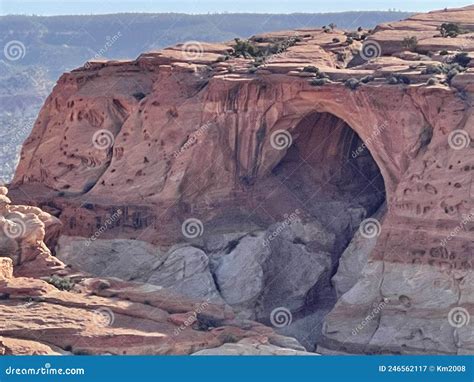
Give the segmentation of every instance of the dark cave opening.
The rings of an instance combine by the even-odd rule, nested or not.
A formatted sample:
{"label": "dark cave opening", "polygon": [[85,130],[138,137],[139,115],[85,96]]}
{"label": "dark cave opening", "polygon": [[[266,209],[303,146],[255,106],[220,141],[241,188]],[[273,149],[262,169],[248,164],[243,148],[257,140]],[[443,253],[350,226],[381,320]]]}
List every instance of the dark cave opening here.
{"label": "dark cave opening", "polygon": [[[294,336],[309,348],[320,341],[321,326],[327,313],[334,307],[337,298],[332,279],[338,269],[339,260],[353,238],[363,220],[372,216],[384,205],[386,195],[383,176],[370,151],[378,149],[376,139],[371,146],[367,147],[356,132],[346,122],[332,114],[312,112],[303,117],[291,131],[292,143],[281,160],[273,168],[270,177],[278,189],[266,204],[270,210],[272,204],[284,205],[288,212],[296,208],[303,210],[304,220],[317,222],[335,237],[334,244],[331,248],[323,248],[331,255],[331,268],[327,275],[320,278],[306,295],[305,305],[292,313],[294,320],[298,322],[294,327],[280,329],[283,334]],[[309,243],[305,244],[309,253],[317,253],[322,250],[320,243]],[[312,330],[316,332],[309,342],[307,333]],[[268,306],[278,306],[276,299],[267,303]],[[269,314],[269,309],[264,309],[265,315]]]}

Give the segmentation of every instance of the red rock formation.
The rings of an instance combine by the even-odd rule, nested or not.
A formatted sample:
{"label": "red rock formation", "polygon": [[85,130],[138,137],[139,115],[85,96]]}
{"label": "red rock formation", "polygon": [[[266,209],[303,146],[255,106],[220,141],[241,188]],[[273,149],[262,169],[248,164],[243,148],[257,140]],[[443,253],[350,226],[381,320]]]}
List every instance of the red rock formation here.
{"label": "red rock formation", "polygon": [[[31,229],[32,216],[23,216],[26,229],[13,238],[12,230],[7,230],[11,221],[11,211],[29,207],[8,205],[9,215],[1,215],[1,231],[20,244],[22,250],[19,263],[14,266],[12,258],[0,256],[0,354],[188,354],[202,350],[219,347],[230,341],[248,339],[272,346],[269,351],[301,352],[305,350],[295,341],[277,334],[271,329],[256,322],[235,320],[231,308],[203,301],[192,300],[153,285],[125,282],[115,279],[96,279],[78,274],[72,275],[51,256],[39,235],[34,242],[31,238],[37,233]],[[36,257],[24,258],[24,240],[29,240],[28,254],[37,253]],[[49,215],[36,208],[29,208],[38,216],[45,217]],[[6,200],[6,189],[2,188],[2,193]],[[51,274],[55,274],[51,277],[37,277]],[[183,320],[178,317],[194,318]],[[2,245],[2,249],[6,250],[8,246]],[[13,275],[21,272],[22,276]]]}
{"label": "red rock formation", "polygon": [[[98,62],[63,75],[43,108],[31,136],[25,144],[14,183],[13,195],[17,201],[27,196],[62,219],[67,234],[92,236],[119,208],[124,214],[104,231],[104,237],[131,237],[167,245],[183,239],[181,227],[186,218],[200,218],[206,231],[267,225],[297,208],[312,216],[315,212],[293,198],[293,189],[282,188],[277,169],[283,162],[291,164],[292,148],[311,166],[321,164],[315,176],[300,175],[294,179],[306,190],[310,181],[321,187],[342,165],[349,163],[352,172],[336,175],[336,188],[324,187],[324,193],[341,192],[343,179],[356,179],[351,189],[366,199],[374,192],[360,190],[361,170],[371,168],[358,160],[350,164],[357,136],[366,144],[384,179],[388,209],[363,279],[339,301],[325,329],[329,348],[347,342],[353,327],[385,298],[390,304],[368,335],[349,341],[357,345],[347,351],[439,351],[441,340],[410,341],[418,335],[410,320],[424,332],[434,333],[432,315],[439,317],[446,354],[474,349],[472,338],[456,343],[452,327],[443,326],[448,313],[458,305],[472,305],[472,287],[462,281],[472,279],[473,222],[462,223],[473,210],[473,155],[474,120],[472,103],[474,70],[471,62],[463,73],[445,72],[458,49],[473,57],[474,6],[455,10],[433,12],[377,27],[362,45],[358,40],[350,43],[341,31],[303,30],[255,37],[257,45],[296,38],[296,43],[256,67],[251,59],[222,57],[232,50],[232,44],[202,46],[202,54],[191,54],[180,46],[142,55],[137,60],[124,62]],[[427,296],[412,286],[406,291],[386,274],[397,275],[399,281],[416,266],[422,267]],[[445,22],[456,22],[468,33],[452,38],[441,37],[438,28]],[[279,132],[294,142],[290,149],[276,150],[272,137]],[[403,338],[390,339],[389,328],[409,327]],[[367,60],[367,45],[379,50],[377,58]],[[429,303],[445,292],[449,295],[436,307]],[[321,76],[308,66],[316,66],[330,78],[313,80]],[[417,37],[417,46],[410,46],[405,38]],[[360,291],[369,284],[370,296]],[[357,134],[347,135],[346,126]]]}

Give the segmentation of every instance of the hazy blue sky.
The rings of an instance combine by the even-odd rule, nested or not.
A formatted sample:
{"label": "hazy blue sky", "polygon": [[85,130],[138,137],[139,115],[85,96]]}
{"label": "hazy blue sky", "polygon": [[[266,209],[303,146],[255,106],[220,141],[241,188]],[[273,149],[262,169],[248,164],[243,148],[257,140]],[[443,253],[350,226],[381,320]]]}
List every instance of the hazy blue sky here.
{"label": "hazy blue sky", "polygon": [[407,11],[425,11],[450,7],[458,7],[468,5],[473,1],[451,0],[392,0],[388,1],[376,0],[325,0],[321,1],[311,0],[286,0],[282,1],[274,0],[0,0],[0,14],[32,14],[45,15],[68,14],[89,14],[127,12],[171,12],[194,13],[223,12],[285,13],[298,12],[335,12],[353,10],[386,10],[390,8]]}

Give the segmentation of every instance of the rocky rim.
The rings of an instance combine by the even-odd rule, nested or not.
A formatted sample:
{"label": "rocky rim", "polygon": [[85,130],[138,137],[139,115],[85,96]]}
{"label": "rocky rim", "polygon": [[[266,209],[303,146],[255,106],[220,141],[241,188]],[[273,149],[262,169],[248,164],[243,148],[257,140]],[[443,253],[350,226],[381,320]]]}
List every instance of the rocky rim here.
{"label": "rocky rim", "polygon": [[[214,352],[263,354],[303,352],[303,346],[254,320],[273,326],[281,333],[297,337],[307,350],[325,353],[472,353],[474,346],[471,315],[473,303],[473,151],[474,6],[421,14],[399,22],[380,25],[373,31],[343,32],[332,28],[299,30],[252,37],[248,42],[184,45],[144,54],[132,62],[90,62],[84,67],[63,75],[42,109],[32,133],[24,146],[10,196],[17,204],[35,204],[43,209],[10,205],[5,189],[1,227],[15,227],[15,219],[25,224],[24,236],[2,238],[2,253],[13,260],[2,261],[2,310],[9,318],[0,332],[6,352],[71,352],[80,353],[187,354],[214,347]],[[288,318],[281,326],[275,312]],[[168,292],[187,295],[169,298]],[[55,258],[47,248],[55,248]]]}

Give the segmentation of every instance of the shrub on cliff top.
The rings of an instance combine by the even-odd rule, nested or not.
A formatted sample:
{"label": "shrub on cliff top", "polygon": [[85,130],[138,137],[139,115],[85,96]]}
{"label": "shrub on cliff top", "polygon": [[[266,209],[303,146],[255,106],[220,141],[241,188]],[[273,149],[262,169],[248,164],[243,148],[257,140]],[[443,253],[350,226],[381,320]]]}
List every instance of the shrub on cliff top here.
{"label": "shrub on cliff top", "polygon": [[406,37],[402,42],[403,47],[411,51],[415,51],[417,49],[418,45],[418,41],[416,36],[412,36],[410,37]]}
{"label": "shrub on cliff top", "polygon": [[330,81],[326,78],[313,78],[310,83],[313,86],[322,86],[329,82]]}
{"label": "shrub on cliff top", "polygon": [[305,66],[302,71],[304,72],[313,73],[319,73],[319,69],[316,67],[312,65],[308,65],[310,66]]}
{"label": "shrub on cliff top", "polygon": [[258,56],[258,48],[252,43],[248,40],[242,40],[238,38],[235,38],[234,53],[235,57],[240,57],[249,58]]}
{"label": "shrub on cliff top", "polygon": [[50,284],[56,287],[57,289],[62,290],[70,291],[74,286],[74,282],[69,278],[65,277],[61,277],[57,275],[53,275],[53,276],[48,278],[46,281]]}
{"label": "shrub on cliff top", "polygon": [[346,84],[344,85],[352,90],[356,90],[359,85],[360,85],[360,81],[358,79],[354,78],[349,78],[351,79],[347,79],[344,84]]}
{"label": "shrub on cliff top", "polygon": [[461,33],[462,33],[461,29],[459,25],[455,23],[442,23],[440,27],[441,36],[444,37],[456,37]]}
{"label": "shrub on cliff top", "polygon": [[452,60],[453,63],[456,63],[464,67],[467,67],[471,60],[471,59],[466,52],[463,52],[456,54]]}

